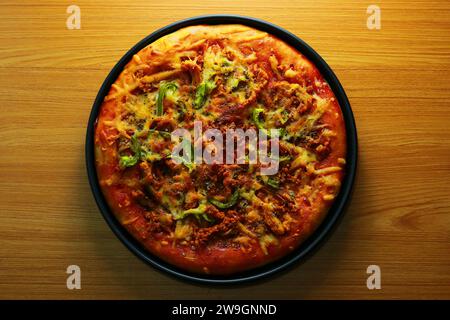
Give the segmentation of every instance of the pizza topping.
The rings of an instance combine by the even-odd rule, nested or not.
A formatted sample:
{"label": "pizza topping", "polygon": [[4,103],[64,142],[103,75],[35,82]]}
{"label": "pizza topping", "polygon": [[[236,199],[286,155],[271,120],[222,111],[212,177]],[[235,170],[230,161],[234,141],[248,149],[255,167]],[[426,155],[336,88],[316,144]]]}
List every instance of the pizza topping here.
{"label": "pizza topping", "polygon": [[[185,31],[183,38],[168,35],[136,54],[112,87],[104,102],[97,126],[96,153],[98,173],[103,192],[119,203],[124,224],[152,248],[153,243],[168,244],[182,251],[184,259],[193,262],[201,250],[231,250],[268,256],[291,245],[305,231],[316,216],[322,217],[337,195],[345,169],[345,133],[339,106],[326,82],[311,63],[300,54],[270,35],[243,26],[235,26],[232,33],[224,26],[205,26],[195,30],[214,30],[203,39],[198,31]],[[266,157],[278,163],[279,169],[276,174],[264,175],[260,171],[265,165],[259,157],[255,163],[250,162],[250,146],[245,148],[245,163],[237,163],[237,152],[232,154],[232,164],[204,164],[195,162],[194,147],[200,145],[205,150],[217,151],[214,144],[218,138],[208,139],[203,137],[183,141],[183,149],[188,154],[176,155],[171,153],[177,143],[170,138],[175,129],[185,129],[194,137],[194,123],[199,121],[204,129],[217,129],[225,142],[227,130],[251,129],[270,137],[264,146],[269,147],[273,142],[272,130],[277,130],[279,139],[279,154],[269,153]],[[208,272],[215,272],[211,267]]]}
{"label": "pizza topping", "polygon": [[276,245],[278,244],[278,240],[277,239],[274,235],[270,234],[265,234],[259,238],[259,242],[261,249],[264,253],[266,255],[268,255],[269,254],[268,249],[271,245]]}
{"label": "pizza topping", "polygon": [[136,165],[141,157],[141,152],[140,145],[138,139],[136,135],[131,136],[131,149],[134,154],[132,155],[125,155],[120,157],[120,161],[119,162],[121,167],[130,167]]}
{"label": "pizza topping", "polygon": [[157,107],[156,115],[158,116],[162,116],[164,111],[163,108],[163,102],[166,95],[167,94],[172,92],[178,88],[176,84],[171,82],[167,83],[162,83],[160,86],[159,92],[158,92],[156,105]]}
{"label": "pizza topping", "polygon": [[215,199],[209,199],[210,202],[218,208],[223,209],[227,209],[233,207],[237,202],[239,198],[239,191],[240,190],[236,189],[231,197],[228,202],[221,202]]}
{"label": "pizza topping", "polygon": [[215,84],[213,81],[209,80],[208,81],[202,82],[198,87],[196,91],[194,103],[194,107],[197,109],[201,108],[204,104],[207,98],[211,91],[215,88]]}
{"label": "pizza topping", "polygon": [[185,210],[179,215],[175,216],[176,221],[177,220],[182,219],[188,216],[189,215],[193,215],[197,217],[201,217],[210,222],[212,221],[208,216],[206,213],[207,206],[205,202],[202,202],[198,207],[186,210]]}

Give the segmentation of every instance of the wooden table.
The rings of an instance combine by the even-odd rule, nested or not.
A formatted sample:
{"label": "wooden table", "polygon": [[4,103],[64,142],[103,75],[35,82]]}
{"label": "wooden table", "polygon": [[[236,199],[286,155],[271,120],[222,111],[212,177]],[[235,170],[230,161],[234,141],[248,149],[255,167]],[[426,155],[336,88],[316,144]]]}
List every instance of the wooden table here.
{"label": "wooden table", "polygon": [[[128,1],[22,1],[2,0],[0,7],[0,298],[124,298],[128,299],[143,298],[342,298],[347,299],[450,298],[450,3],[446,1],[376,1],[381,9],[381,30],[369,30],[366,26],[367,8],[373,1],[251,1],[173,0],[155,1],[139,0],[128,6]],[[258,17],[282,26],[299,36],[316,49],[334,70],[346,90],[356,118],[360,142],[358,175],[353,200],[342,222],[327,243],[312,257],[288,272],[263,282],[237,287],[200,286],[178,281],[147,266],[126,249],[113,234],[99,213],[88,185],[84,161],[84,141],[88,116],[97,91],[111,68],[132,45],[156,29],[182,18],[208,13],[232,13]],[[80,265],[82,290],[67,290],[66,285],[66,267],[73,264]],[[66,26],[68,4],[77,4],[81,10],[81,30],[68,30]],[[381,290],[368,290],[366,269],[371,263],[381,267]]]}

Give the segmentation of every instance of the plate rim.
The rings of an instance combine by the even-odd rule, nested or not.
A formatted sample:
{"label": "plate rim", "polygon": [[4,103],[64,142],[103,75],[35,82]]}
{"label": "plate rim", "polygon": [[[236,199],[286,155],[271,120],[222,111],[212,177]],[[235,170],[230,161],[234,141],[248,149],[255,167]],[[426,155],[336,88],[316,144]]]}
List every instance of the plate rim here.
{"label": "plate rim", "polygon": [[[90,187],[96,203],[104,219],[118,239],[134,254],[143,261],[159,270],[183,280],[205,284],[238,284],[263,279],[286,270],[304,260],[324,244],[343,215],[350,200],[356,175],[358,152],[357,134],[354,116],[347,96],[340,82],[332,70],[321,56],[311,47],[299,37],[279,26],[261,19],[246,16],[230,14],[214,14],[197,16],[177,21],[158,29],[141,40],[125,53],[119,61],[113,67],[101,85],[93,104],[88,121],[85,144],[85,162]],[[202,24],[210,25],[225,24],[241,24],[270,33],[293,47],[306,57],[316,66],[330,86],[338,100],[343,116],[346,129],[347,150],[346,165],[346,174],[342,183],[340,191],[324,219],[312,234],[302,243],[290,253],[285,256],[266,265],[239,273],[222,276],[197,274],[181,269],[162,260],[145,249],[119,222],[109,208],[100,188],[95,167],[94,142],[95,125],[101,105],[111,86],[125,66],[131,59],[134,54],[159,38],[184,27]]]}

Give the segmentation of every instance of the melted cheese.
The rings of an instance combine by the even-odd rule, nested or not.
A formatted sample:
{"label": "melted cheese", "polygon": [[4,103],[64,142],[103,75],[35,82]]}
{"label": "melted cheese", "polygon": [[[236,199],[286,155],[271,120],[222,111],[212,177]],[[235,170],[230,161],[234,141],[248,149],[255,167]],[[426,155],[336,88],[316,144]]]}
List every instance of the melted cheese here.
{"label": "melted cheese", "polygon": [[[280,128],[285,129],[287,138],[279,142],[290,157],[282,174],[290,175],[287,182],[275,175],[277,184],[268,186],[269,176],[262,180],[257,173],[258,164],[245,169],[249,182],[242,186],[239,180],[232,189],[238,189],[240,197],[236,205],[228,209],[243,217],[228,230],[221,230],[222,234],[230,235],[233,246],[242,246],[249,250],[251,243],[258,243],[261,251],[268,256],[270,246],[277,246],[286,232],[297,232],[300,219],[307,219],[308,215],[303,211],[305,198],[312,204],[320,197],[327,202],[333,200],[339,190],[342,168],[345,164],[345,158],[340,158],[329,166],[321,168],[324,147],[318,149],[306,143],[319,135],[331,142],[338,134],[335,128],[327,127],[325,113],[340,117],[329,105],[334,98],[322,98],[308,86],[303,76],[313,69],[312,65],[298,53],[293,60],[279,48],[292,49],[276,46],[270,50],[256,50],[251,46],[273,43],[273,39],[266,34],[243,26],[230,28],[216,26],[208,35],[216,41],[198,38],[204,28],[183,30],[163,37],[136,55],[112,87],[105,101],[115,100],[115,116],[103,121],[104,127],[116,129],[115,136],[110,138],[115,141],[120,138],[121,143],[135,134],[146,157],[138,160],[147,163],[147,169],[152,169],[153,162],[164,161],[163,155],[168,151],[165,138],[157,133],[154,128],[159,125],[172,129],[183,127],[191,131],[194,120],[201,121],[205,127],[225,128],[228,124],[232,127],[240,122],[225,123],[228,118],[250,115],[254,108],[263,108],[263,129]],[[150,201],[158,201],[158,210],[164,211],[164,219],[159,222],[171,229],[171,241],[175,246],[193,246],[198,229],[213,227],[221,222],[221,215],[227,217],[228,211],[216,208],[221,213],[213,215],[214,219],[201,220],[210,208],[208,188],[195,180],[199,166],[189,171],[182,165],[174,166],[170,163],[150,173],[146,184],[151,180],[155,185]],[[131,186],[131,181],[135,182],[134,188],[140,187],[141,179],[124,178],[120,173],[101,180],[102,186],[112,186],[120,183]],[[178,90],[168,90],[163,98],[163,113],[156,113],[158,92],[162,83],[174,82]],[[201,106],[194,100],[200,84],[208,81],[214,82],[214,88],[207,93]],[[199,211],[198,220],[180,218],[180,212],[195,210],[200,202],[204,211]],[[279,211],[285,204],[278,196],[292,193],[289,211]],[[241,120],[243,126],[254,128],[256,121],[249,116]],[[314,80],[317,87],[322,88],[328,84],[319,77]],[[267,94],[270,105],[262,105],[261,94]],[[110,155],[118,160],[123,150],[114,150]],[[227,201],[226,197],[215,193],[216,200]],[[105,158],[101,150],[96,151],[98,160]],[[186,255],[186,260],[195,261],[196,255]],[[182,190],[178,193],[173,192],[175,183]],[[133,224],[137,219],[133,218],[123,222]],[[296,233],[287,233],[294,238]],[[127,151],[128,141],[123,148]]]}

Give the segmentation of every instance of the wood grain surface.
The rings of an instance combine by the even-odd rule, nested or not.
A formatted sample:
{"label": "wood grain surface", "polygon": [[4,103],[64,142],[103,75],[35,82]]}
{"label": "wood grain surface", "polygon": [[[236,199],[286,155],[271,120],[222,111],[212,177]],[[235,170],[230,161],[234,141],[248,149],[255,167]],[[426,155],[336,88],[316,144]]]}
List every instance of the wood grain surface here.
{"label": "wood grain surface", "polygon": [[[297,1],[292,0],[258,1],[169,0],[159,1],[85,1],[23,1],[1,0],[0,6],[0,298],[114,299],[225,298],[307,299],[312,298],[375,299],[424,298],[450,299],[450,1]],[[232,13],[262,18],[286,28],[310,44],[332,67],[346,90],[356,118],[360,144],[358,174],[352,202],[342,222],[327,242],[315,255],[287,272],[262,282],[239,286],[201,286],[179,281],[157,271],[141,262],[120,243],[101,217],[90,191],[84,163],[84,142],[88,116],[98,89],[111,68],[130,47],[154,30],[180,19],[209,13]],[[80,265],[82,290],[67,290],[66,285],[66,267],[73,264]],[[81,9],[81,30],[66,29],[66,7],[76,3]],[[372,3],[381,7],[381,30],[369,30],[366,26],[367,8]],[[371,263],[381,267],[381,290],[368,290],[366,269]]]}

